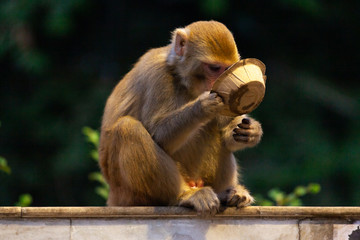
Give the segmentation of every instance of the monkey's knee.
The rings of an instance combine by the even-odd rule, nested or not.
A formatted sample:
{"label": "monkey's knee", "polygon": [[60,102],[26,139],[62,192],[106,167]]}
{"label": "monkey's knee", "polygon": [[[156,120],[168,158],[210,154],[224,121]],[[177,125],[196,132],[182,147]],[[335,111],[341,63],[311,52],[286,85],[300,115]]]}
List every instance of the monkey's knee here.
{"label": "monkey's knee", "polygon": [[130,116],[125,116],[121,117],[117,120],[115,125],[116,125],[125,129],[142,126],[141,122],[134,118]]}
{"label": "monkey's knee", "polygon": [[142,133],[145,131],[147,134],[147,132],[142,123],[138,120],[130,116],[125,116],[120,118],[119,118],[111,130],[114,131],[121,133],[122,136],[127,137],[128,137]]}

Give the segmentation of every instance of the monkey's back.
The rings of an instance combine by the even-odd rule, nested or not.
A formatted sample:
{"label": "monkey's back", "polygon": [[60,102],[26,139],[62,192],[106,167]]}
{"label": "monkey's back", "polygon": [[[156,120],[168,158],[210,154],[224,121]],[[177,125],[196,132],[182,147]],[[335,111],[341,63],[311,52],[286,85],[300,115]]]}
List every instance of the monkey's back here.
{"label": "monkey's back", "polygon": [[[163,48],[150,50],[141,57],[132,70],[125,75],[118,83],[107,100],[103,117],[102,128],[111,128],[114,123],[122,116],[131,116],[141,121],[144,117],[144,109],[147,108],[148,102],[151,97],[148,93],[153,91],[154,88],[159,88],[159,81],[156,81],[156,72],[164,71],[158,67],[159,63],[163,61],[160,57],[162,52],[167,51]],[[149,65],[149,61],[154,63]]]}

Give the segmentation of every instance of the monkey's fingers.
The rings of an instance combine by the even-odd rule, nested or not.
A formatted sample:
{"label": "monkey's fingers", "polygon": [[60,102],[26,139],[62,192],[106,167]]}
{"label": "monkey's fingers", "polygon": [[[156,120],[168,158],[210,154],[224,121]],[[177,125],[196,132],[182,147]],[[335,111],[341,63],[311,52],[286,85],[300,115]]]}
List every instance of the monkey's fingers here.
{"label": "monkey's fingers", "polygon": [[238,134],[246,136],[250,136],[252,133],[252,131],[250,129],[236,128],[232,131],[236,134]]}
{"label": "monkey's fingers", "polygon": [[218,199],[213,200],[215,201],[210,201],[204,202],[204,206],[201,211],[198,211],[198,214],[203,216],[207,216],[209,215],[213,216],[217,213],[219,212],[220,203]]}
{"label": "monkey's fingers", "polygon": [[216,93],[214,92],[215,93],[210,93],[211,98],[215,100],[217,103],[218,104],[223,104],[223,102],[224,102],[222,97]]}
{"label": "monkey's fingers", "polygon": [[235,141],[240,142],[244,142],[246,143],[250,141],[250,137],[246,135],[238,134],[234,134],[233,137]]}
{"label": "monkey's fingers", "polygon": [[238,186],[233,189],[229,192],[227,204],[228,206],[232,206],[241,207],[247,206],[254,202],[254,200],[253,198],[247,190],[243,187],[238,185]]}
{"label": "monkey's fingers", "polygon": [[238,204],[237,202],[237,207],[239,208],[251,205],[254,201],[253,197],[249,194],[245,194],[247,195],[240,196],[239,199]]}
{"label": "monkey's fingers", "polygon": [[252,128],[251,127],[251,120],[248,118],[244,118],[241,123],[237,125],[239,128],[248,129]]}
{"label": "monkey's fingers", "polygon": [[236,194],[232,196],[232,197],[227,203],[228,206],[237,206],[239,202],[243,201],[242,200],[239,195]]}

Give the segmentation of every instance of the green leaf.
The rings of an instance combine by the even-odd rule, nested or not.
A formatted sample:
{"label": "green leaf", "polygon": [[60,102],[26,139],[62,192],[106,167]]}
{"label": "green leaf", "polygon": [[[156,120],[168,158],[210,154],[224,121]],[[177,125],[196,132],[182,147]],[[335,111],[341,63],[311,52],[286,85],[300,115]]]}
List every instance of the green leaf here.
{"label": "green leaf", "polygon": [[19,196],[19,199],[17,203],[14,204],[17,206],[26,207],[31,205],[33,200],[31,195],[29,194],[23,194]]}
{"label": "green leaf", "polygon": [[291,201],[287,203],[289,204],[286,205],[291,206],[302,206],[303,204],[301,200],[302,199],[296,198]]}
{"label": "green leaf", "polygon": [[275,189],[271,189],[268,193],[268,196],[272,199],[279,205],[279,202],[281,206],[284,199],[285,195],[286,194],[277,188],[273,188]]}
{"label": "green leaf", "polygon": [[294,194],[297,196],[303,196],[307,194],[307,188],[303,186],[297,186],[294,191]]}
{"label": "green leaf", "polygon": [[272,206],[275,204],[271,201],[266,199],[262,201],[260,205],[261,206]]}
{"label": "green leaf", "polygon": [[98,148],[99,142],[99,132],[89,127],[83,127],[82,131],[83,133],[86,137],[87,141],[91,143],[97,148]]}
{"label": "green leaf", "polygon": [[320,184],[316,183],[310,183],[307,188],[308,192],[312,194],[316,194],[320,192],[321,191],[321,187]]}
{"label": "green leaf", "polygon": [[104,177],[103,179],[103,175],[99,172],[94,172],[89,174],[89,179],[93,181],[96,181],[102,183],[106,183]]}
{"label": "green leaf", "polygon": [[90,152],[90,156],[97,162],[99,161],[99,154],[97,150],[93,150]]}
{"label": "green leaf", "polygon": [[107,188],[103,187],[96,187],[95,190],[96,193],[106,200],[108,199],[109,192]]}
{"label": "green leaf", "polygon": [[0,156],[0,171],[2,171],[8,174],[11,174],[11,169],[8,165],[6,159]]}
{"label": "green leaf", "polygon": [[285,197],[284,201],[284,205],[288,205],[288,203],[294,201],[295,199],[299,199],[298,198],[295,194],[296,193],[289,193],[291,194],[287,194]]}
{"label": "green leaf", "polygon": [[[83,133],[86,137],[87,141],[93,144],[96,149],[90,150],[90,154],[93,159],[98,162],[99,158],[98,148],[99,142],[99,132],[90,128],[91,127],[83,127],[82,131]],[[95,192],[102,197],[102,198],[107,199],[109,194],[109,186],[100,172],[94,172],[89,174],[89,178],[91,181],[95,181],[101,184],[102,185],[95,188]]]}

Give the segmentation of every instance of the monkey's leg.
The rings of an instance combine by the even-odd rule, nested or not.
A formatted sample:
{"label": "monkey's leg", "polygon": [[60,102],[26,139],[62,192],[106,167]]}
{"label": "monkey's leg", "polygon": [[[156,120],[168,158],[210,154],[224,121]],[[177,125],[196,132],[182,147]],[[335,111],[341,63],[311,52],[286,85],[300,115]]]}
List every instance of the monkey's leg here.
{"label": "monkey's leg", "polygon": [[222,155],[220,156],[221,162],[219,165],[218,170],[215,181],[213,184],[213,186],[221,203],[226,206],[231,206],[242,207],[247,206],[254,202],[254,200],[247,189],[242,185],[241,186],[238,182],[239,175],[235,157],[230,153],[226,150],[223,149]]}
{"label": "monkey's leg", "polygon": [[139,121],[131,117],[127,116],[119,119],[111,129],[107,129],[102,136],[102,143],[100,149],[100,156],[103,172],[110,186],[108,205],[112,206],[117,205],[163,205],[174,204],[180,194],[181,190],[185,184],[174,161],[155,143],[147,131]]}
{"label": "monkey's leg", "polygon": [[219,206],[219,201],[216,195],[210,187],[191,189],[181,175],[173,159],[162,150],[153,140],[150,135],[140,122],[131,117],[122,117],[117,122],[112,129],[107,130],[102,136],[103,140],[100,149],[100,156],[103,172],[110,185],[110,190],[108,202],[109,206],[122,205],[181,205],[193,207],[199,212],[204,213],[215,213]]}

